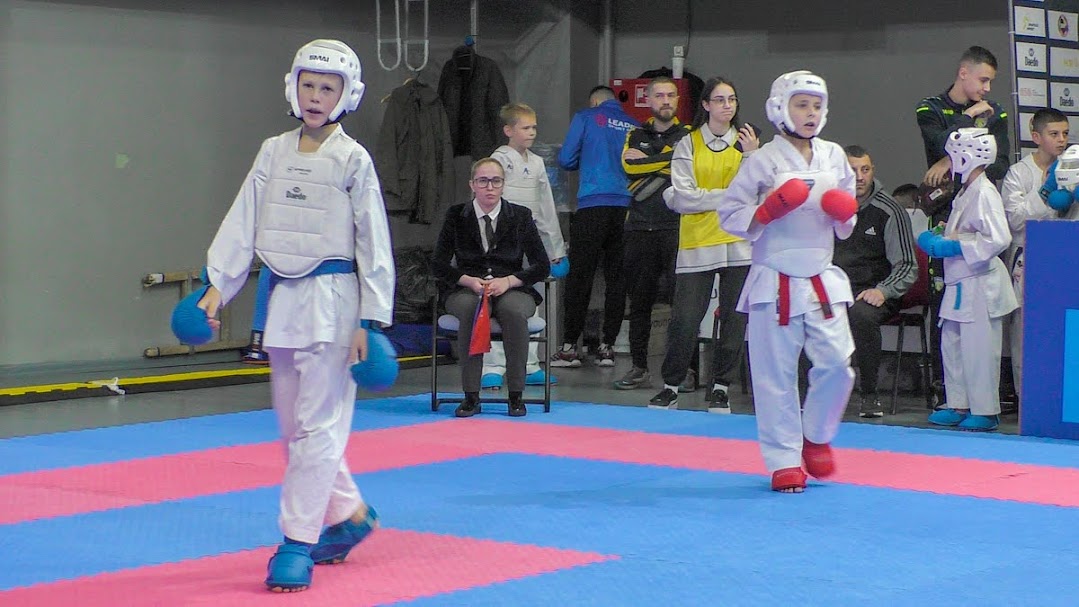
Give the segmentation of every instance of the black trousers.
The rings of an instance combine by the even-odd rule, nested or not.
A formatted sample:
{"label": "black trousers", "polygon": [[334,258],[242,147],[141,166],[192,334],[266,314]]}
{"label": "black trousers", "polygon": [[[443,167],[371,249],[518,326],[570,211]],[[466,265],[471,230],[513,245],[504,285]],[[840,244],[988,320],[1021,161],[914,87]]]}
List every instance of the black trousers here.
{"label": "black trousers", "polygon": [[635,367],[648,369],[648,346],[651,334],[651,312],[659,294],[658,288],[661,283],[673,287],[678,246],[679,230],[626,231],[624,235],[624,266],[625,288],[629,301],[629,338],[632,360]]}
{"label": "black trousers", "polygon": [[[882,355],[882,345],[881,324],[893,316],[900,309],[900,301],[896,299],[888,299],[880,308],[858,300],[848,308],[848,318],[855,346],[854,361],[859,370],[861,394],[866,395],[873,395],[877,394],[879,372]],[[854,293],[856,297],[859,291],[855,289]]]}
{"label": "black trousers", "polygon": [[678,385],[684,380],[698,342],[699,327],[707,310],[711,297],[715,274],[719,273],[718,307],[720,311],[718,343],[715,347],[712,361],[711,382],[727,386],[731,385],[743,355],[748,317],[735,309],[751,266],[738,266],[692,273],[677,274],[674,298],[672,304],[672,317],[669,325],[667,351],[662,368],[663,382],[668,385]]}
{"label": "black trousers", "polygon": [[602,341],[609,345],[613,344],[620,330],[625,310],[625,296],[623,274],[623,236],[626,207],[601,206],[579,209],[571,218],[569,255],[570,269],[565,286],[563,343],[576,344],[583,332],[596,271],[602,256],[605,287],[603,334]]}

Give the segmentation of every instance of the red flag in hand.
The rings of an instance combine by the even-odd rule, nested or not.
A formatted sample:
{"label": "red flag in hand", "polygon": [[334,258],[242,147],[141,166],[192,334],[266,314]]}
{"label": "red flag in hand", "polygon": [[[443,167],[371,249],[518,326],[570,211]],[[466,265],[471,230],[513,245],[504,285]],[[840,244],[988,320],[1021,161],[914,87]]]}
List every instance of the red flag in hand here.
{"label": "red flag in hand", "polygon": [[470,340],[469,351],[469,356],[481,355],[491,351],[491,339],[490,335],[491,327],[489,296],[487,288],[485,288],[478,305],[474,319]]}

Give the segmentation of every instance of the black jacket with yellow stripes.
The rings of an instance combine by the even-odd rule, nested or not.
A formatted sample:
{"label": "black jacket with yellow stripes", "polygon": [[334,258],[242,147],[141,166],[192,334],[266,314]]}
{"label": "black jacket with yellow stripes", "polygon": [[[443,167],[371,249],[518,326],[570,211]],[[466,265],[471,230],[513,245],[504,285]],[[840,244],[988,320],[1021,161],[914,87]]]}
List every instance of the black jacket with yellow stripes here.
{"label": "black jacket with yellow stripes", "polygon": [[[997,152],[995,161],[987,167],[985,173],[993,182],[998,182],[1004,178],[1010,165],[1010,150],[1007,114],[999,104],[987,100],[993,111],[991,115],[972,118],[962,113],[975,103],[959,104],[953,101],[948,94],[950,87],[941,94],[923,99],[916,108],[916,116],[923,140],[928,168],[946,156],[945,144],[951,133],[961,128],[976,127],[987,128],[996,140]],[[951,196],[945,200],[940,201],[945,204],[941,208],[928,210],[935,219],[946,220],[951,208]],[[957,186],[953,191],[959,191]]]}
{"label": "black jacket with yellow stripes", "polygon": [[629,186],[632,197],[624,229],[633,231],[678,230],[681,216],[667,208],[662,192],[670,185],[670,166],[674,149],[679,140],[690,131],[690,126],[682,124],[676,119],[671,127],[662,132],[655,131],[654,120],[650,118],[642,127],[633,130],[627,135],[624,150],[635,149],[647,154],[646,158],[622,161],[623,167],[631,182]]}

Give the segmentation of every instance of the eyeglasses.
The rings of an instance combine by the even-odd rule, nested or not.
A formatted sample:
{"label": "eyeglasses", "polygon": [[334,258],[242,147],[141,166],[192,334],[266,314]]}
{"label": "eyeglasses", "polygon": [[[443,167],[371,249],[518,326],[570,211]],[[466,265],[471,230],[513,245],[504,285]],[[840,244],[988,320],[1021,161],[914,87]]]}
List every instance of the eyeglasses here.
{"label": "eyeglasses", "polygon": [[735,98],[714,97],[707,99],[709,102],[722,105],[730,105],[732,106],[737,105],[737,99]]}
{"label": "eyeglasses", "polygon": [[484,177],[480,177],[472,180],[475,185],[481,188],[498,188],[503,186],[505,181],[503,177],[496,177],[490,178]]}

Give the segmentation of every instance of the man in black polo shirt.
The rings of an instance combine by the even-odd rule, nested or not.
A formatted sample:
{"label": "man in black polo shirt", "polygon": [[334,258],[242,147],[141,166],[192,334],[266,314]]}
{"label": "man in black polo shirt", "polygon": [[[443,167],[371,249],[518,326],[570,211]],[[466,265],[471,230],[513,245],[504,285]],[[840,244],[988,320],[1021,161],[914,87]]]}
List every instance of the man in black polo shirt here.
{"label": "man in black polo shirt", "polygon": [[[985,174],[995,183],[1004,178],[1009,167],[1010,150],[1008,136],[1007,114],[999,104],[986,99],[996,75],[997,60],[989,50],[979,46],[971,46],[961,56],[955,80],[951,86],[939,95],[923,99],[916,108],[916,115],[924,145],[928,168],[922,183],[925,193],[943,191],[943,195],[923,197],[923,208],[929,219],[929,229],[947,221],[958,184],[954,183],[951,173],[951,161],[944,148],[947,138],[959,128],[986,127],[996,140],[997,154],[994,163],[986,167]],[[932,259],[930,266],[930,287],[933,376],[939,381],[943,376],[938,315],[944,288],[942,259]],[[937,392],[938,406],[947,400],[942,382]]]}
{"label": "man in black polo shirt", "polygon": [[858,201],[857,224],[851,236],[845,240],[836,239],[833,260],[849,277],[856,302],[847,310],[855,345],[854,362],[859,369],[861,398],[860,415],[867,418],[883,418],[884,410],[877,396],[878,376],[882,351],[881,324],[899,311],[901,298],[916,281],[918,269],[910,220],[907,214],[874,178],[874,168],[868,152],[860,146],[852,145],[845,148],[848,161],[856,176],[856,196]]}

